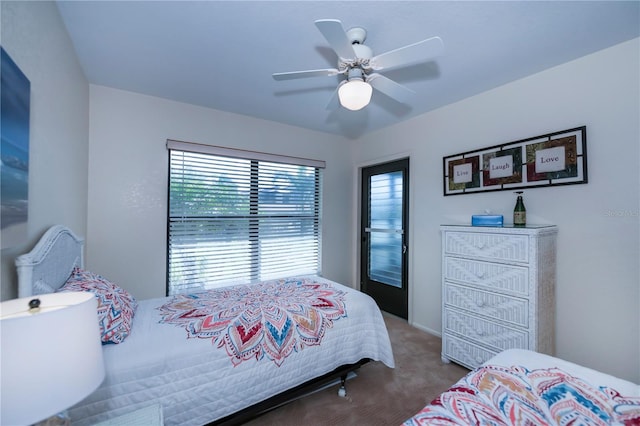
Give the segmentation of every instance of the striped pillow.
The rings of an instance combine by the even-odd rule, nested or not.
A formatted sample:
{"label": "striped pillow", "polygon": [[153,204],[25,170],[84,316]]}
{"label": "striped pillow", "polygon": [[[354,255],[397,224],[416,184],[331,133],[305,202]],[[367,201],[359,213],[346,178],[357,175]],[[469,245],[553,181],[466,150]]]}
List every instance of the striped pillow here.
{"label": "striped pillow", "polygon": [[103,344],[108,343],[122,343],[130,333],[135,312],[138,304],[135,298],[125,290],[99,275],[76,267],[72,272],[66,283],[57,291],[89,291],[96,295],[98,302],[98,320]]}

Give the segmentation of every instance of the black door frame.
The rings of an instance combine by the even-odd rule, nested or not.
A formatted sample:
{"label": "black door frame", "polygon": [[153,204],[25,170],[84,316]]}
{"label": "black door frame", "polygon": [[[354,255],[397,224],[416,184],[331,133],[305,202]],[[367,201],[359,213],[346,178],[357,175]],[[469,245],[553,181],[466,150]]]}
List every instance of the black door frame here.
{"label": "black door frame", "polygon": [[[409,278],[408,274],[409,246],[409,238],[408,234],[409,222],[409,167],[410,161],[409,156],[386,162],[360,167],[360,227],[359,231],[360,259],[359,269],[360,275],[360,290],[372,296],[376,301],[381,309],[408,320],[409,308]],[[402,244],[403,248],[401,274],[402,289],[400,289],[368,279],[368,251],[369,236],[365,229],[369,226],[368,219],[368,206],[369,202],[368,195],[368,181],[370,176],[391,172],[399,170],[403,171],[403,181]]]}

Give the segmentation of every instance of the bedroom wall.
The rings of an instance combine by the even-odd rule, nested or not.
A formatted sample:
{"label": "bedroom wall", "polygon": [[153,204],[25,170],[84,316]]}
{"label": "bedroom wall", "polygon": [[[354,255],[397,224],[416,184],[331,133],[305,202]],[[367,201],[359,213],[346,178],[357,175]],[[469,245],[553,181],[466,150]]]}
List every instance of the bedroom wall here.
{"label": "bedroom wall", "polygon": [[15,257],[31,249],[43,233],[53,224],[65,224],[82,236],[86,231],[86,217],[89,117],[89,86],[77,60],[73,47],[54,2],[0,1],[1,26],[1,42],[3,47],[31,82],[30,116],[29,201],[28,235],[23,244],[1,251],[1,300],[17,297],[17,279],[14,263]]}
{"label": "bedroom wall", "polygon": [[286,155],[325,160],[323,201],[322,268],[325,277],[350,285],[352,247],[350,238],[346,237],[351,234],[351,153],[349,143],[346,139],[271,122],[95,85],[90,85],[90,106],[89,193],[88,198],[87,267],[130,290],[136,297],[143,299],[164,296],[166,285],[166,235],[168,154],[165,140],[172,139]]}
{"label": "bedroom wall", "polygon": [[437,110],[412,120],[364,137],[356,142],[355,164],[360,166],[392,157],[397,153],[411,153],[411,255],[410,278],[413,289],[410,319],[413,324],[430,332],[440,334],[441,261],[439,223],[469,223],[471,215],[489,209],[511,223],[515,197],[511,191],[443,197],[442,192],[442,157],[449,155],[583,125],[587,125],[588,184],[524,190],[528,223],[549,223],[559,225],[557,267],[556,347],[558,356],[640,383],[640,277],[639,273],[640,207],[639,141],[640,137],[639,40],[635,39]]}
{"label": "bedroom wall", "polygon": [[[412,159],[411,281],[413,286],[411,320],[416,326],[438,334],[440,327],[440,223],[467,222],[470,215],[488,208],[509,218],[514,204],[513,193],[505,192],[442,197],[441,160],[445,155],[587,124],[590,182],[586,185],[526,190],[525,198],[530,222],[558,224],[557,355],[640,383],[639,199],[639,49],[637,39],[460,102],[353,142],[281,125],[87,84],[54,2],[0,1],[1,44],[31,81],[30,213],[28,242],[1,252],[1,300],[16,296],[15,256],[28,250],[51,224],[63,223],[88,239],[87,266],[132,290],[140,299],[164,295],[166,172],[165,139],[173,138],[325,159],[329,163],[325,177],[324,275],[345,283],[355,283],[355,241],[344,236],[355,234],[357,187],[354,183],[356,167],[408,153]],[[351,164],[351,144],[357,152]]]}

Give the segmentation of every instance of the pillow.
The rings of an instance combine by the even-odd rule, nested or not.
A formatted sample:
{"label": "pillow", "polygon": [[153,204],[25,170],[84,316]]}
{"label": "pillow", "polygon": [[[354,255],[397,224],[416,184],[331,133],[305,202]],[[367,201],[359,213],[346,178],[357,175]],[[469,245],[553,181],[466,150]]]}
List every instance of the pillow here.
{"label": "pillow", "polygon": [[103,344],[108,343],[122,343],[130,333],[133,319],[137,305],[136,299],[125,290],[97,274],[75,267],[67,281],[58,291],[89,291],[96,295],[98,302],[98,320]]}

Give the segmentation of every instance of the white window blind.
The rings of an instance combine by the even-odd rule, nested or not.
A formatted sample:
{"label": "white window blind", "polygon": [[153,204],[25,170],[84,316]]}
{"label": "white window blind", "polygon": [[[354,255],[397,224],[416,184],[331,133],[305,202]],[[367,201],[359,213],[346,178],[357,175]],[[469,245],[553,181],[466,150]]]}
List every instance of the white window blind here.
{"label": "white window blind", "polygon": [[[302,274],[320,273],[321,167],[297,164],[294,158],[267,156],[270,160],[288,161],[282,162],[240,157],[265,157],[244,151],[234,152],[235,156],[225,156],[179,149],[169,140],[168,284],[168,295],[223,286]],[[180,148],[191,147],[181,142]]]}

